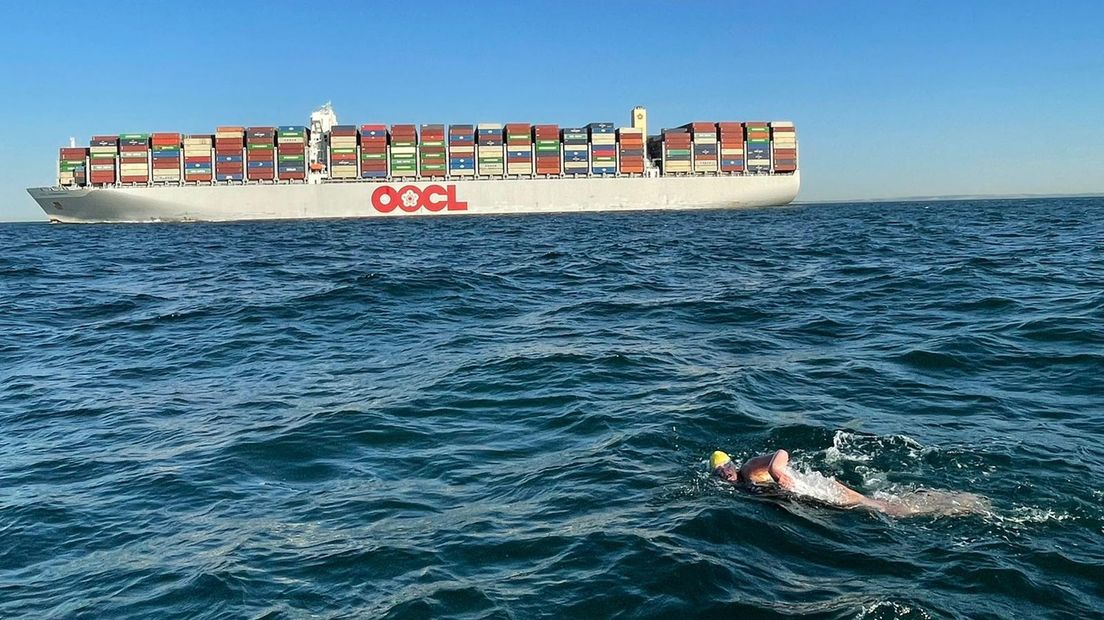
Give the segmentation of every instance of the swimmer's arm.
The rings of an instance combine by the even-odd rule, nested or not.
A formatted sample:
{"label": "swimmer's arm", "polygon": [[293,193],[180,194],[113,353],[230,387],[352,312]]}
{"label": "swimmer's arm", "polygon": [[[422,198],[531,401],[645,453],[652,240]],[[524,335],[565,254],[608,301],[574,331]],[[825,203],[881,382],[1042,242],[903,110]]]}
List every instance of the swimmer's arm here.
{"label": "swimmer's arm", "polygon": [[784,450],[777,450],[770,458],[768,465],[768,471],[773,479],[777,482],[780,487],[787,490],[793,490],[794,484],[793,480],[789,474],[788,470],[789,454]]}
{"label": "swimmer's arm", "polygon": [[[793,491],[794,482],[788,471],[789,455],[785,450],[779,450],[769,457],[768,471],[781,488]],[[832,480],[840,493],[842,506],[866,506],[887,511],[888,505],[884,502],[871,499],[837,481]]]}

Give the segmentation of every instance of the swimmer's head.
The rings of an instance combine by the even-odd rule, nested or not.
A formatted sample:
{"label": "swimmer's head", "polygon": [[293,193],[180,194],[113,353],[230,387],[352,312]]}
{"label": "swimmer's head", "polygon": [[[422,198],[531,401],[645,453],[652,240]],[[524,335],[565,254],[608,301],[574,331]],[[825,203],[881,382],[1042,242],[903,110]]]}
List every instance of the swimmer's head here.
{"label": "swimmer's head", "polygon": [[735,465],[729,455],[722,451],[714,451],[710,458],[710,469],[713,475],[729,482],[735,483],[740,481],[739,469]]}

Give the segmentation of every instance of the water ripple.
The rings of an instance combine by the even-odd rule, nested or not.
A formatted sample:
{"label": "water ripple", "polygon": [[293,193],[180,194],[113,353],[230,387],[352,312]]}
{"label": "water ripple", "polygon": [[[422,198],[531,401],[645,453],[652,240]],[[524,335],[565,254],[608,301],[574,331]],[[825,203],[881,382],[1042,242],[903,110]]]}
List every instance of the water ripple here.
{"label": "water ripple", "polygon": [[[192,225],[61,227],[10,224],[0,229],[0,614],[6,617],[660,617],[674,616],[856,618],[1091,617],[1104,613],[1100,579],[1104,475],[1104,201],[1067,199],[823,206],[731,212]],[[832,476],[874,495],[899,496],[930,488],[980,493],[992,503],[981,515],[903,519],[737,492],[704,473],[705,457],[719,447],[740,458],[786,447],[798,469]]]}

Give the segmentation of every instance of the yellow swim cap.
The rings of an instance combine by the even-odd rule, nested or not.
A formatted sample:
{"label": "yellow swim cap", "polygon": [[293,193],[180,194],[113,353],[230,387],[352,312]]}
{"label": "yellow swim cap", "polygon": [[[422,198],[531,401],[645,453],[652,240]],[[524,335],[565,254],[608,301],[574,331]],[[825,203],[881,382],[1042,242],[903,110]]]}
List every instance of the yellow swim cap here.
{"label": "yellow swim cap", "polygon": [[723,466],[727,463],[731,462],[731,458],[724,451],[714,451],[710,458],[710,470],[714,470],[719,467]]}

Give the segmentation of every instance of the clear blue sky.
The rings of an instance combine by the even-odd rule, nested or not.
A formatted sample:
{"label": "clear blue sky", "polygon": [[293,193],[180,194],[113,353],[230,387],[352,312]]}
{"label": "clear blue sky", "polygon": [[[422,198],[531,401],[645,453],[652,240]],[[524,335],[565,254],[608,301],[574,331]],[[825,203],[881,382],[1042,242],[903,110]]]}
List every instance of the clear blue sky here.
{"label": "clear blue sky", "polygon": [[626,124],[631,106],[648,105],[652,130],[695,120],[794,120],[802,147],[803,201],[924,195],[1104,192],[1104,1],[1043,2],[1009,0],[718,2],[589,1],[433,2],[111,2],[13,2],[0,4],[0,129],[0,220],[43,219],[23,187],[52,184],[57,149],[72,135],[85,145],[91,134],[142,131],[210,132],[218,124],[303,124],[312,108],[331,99],[343,122],[552,122],[566,125],[605,120]]}

